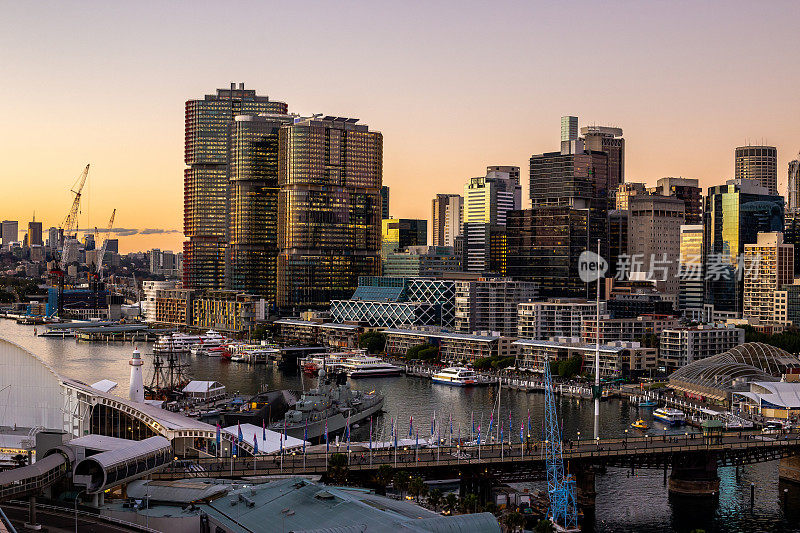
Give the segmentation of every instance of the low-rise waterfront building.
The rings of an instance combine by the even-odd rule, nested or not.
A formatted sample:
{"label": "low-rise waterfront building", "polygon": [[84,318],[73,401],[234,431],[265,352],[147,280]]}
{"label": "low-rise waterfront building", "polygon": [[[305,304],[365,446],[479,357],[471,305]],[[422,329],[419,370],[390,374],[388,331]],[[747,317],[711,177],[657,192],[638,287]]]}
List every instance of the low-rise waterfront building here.
{"label": "low-rise waterfront building", "polygon": [[162,289],[157,291],[155,303],[155,323],[176,327],[190,327],[192,324],[193,301],[195,297],[196,291],[191,289]]}
{"label": "low-rise waterfront building", "polygon": [[439,349],[439,359],[448,362],[460,362],[471,363],[479,359],[490,357],[507,357],[516,355],[516,348],[513,344],[516,338],[503,336],[497,332],[491,332],[476,334],[467,334],[438,331],[399,329],[388,329],[384,330],[386,337],[386,353],[389,355],[404,356],[409,348],[423,344],[437,345]]}
{"label": "low-rise waterfront building", "polygon": [[276,320],[275,324],[279,326],[280,336],[281,341],[288,344],[308,346],[327,346],[333,348],[357,348],[360,334],[364,332],[365,328],[355,324],[346,324],[330,322],[312,321],[288,318]]}
{"label": "low-rise waterfront building", "polygon": [[701,326],[681,328],[669,328],[662,330],[660,337],[659,352],[659,366],[669,372],[685,366],[695,361],[720,354],[744,343],[745,337],[744,329],[728,326],[721,326],[701,325]]}
{"label": "low-rise waterfront building", "polygon": [[192,318],[191,323],[192,327],[200,329],[214,329],[226,334],[239,335],[248,332],[253,325],[257,315],[264,316],[264,311],[257,308],[266,306],[266,301],[261,297],[234,291],[216,290],[209,290],[199,295],[192,301]]}
{"label": "low-rise waterfront building", "polygon": [[[516,366],[521,369],[542,373],[545,361],[552,362],[566,360],[579,355],[582,359],[581,372],[594,375],[594,362],[597,349],[596,344],[582,343],[578,338],[557,338],[552,340],[519,339],[513,344],[519,348]],[[600,376],[639,376],[656,369],[657,357],[656,348],[644,348],[637,342],[618,342],[600,344]]]}
{"label": "low-rise waterfront building", "polygon": [[[522,302],[517,307],[517,336],[521,338],[536,339],[549,339],[553,337],[580,337],[582,333],[582,326],[584,318],[595,317],[597,312],[597,302],[576,298],[553,298],[539,302]],[[600,314],[604,315],[606,311],[605,302],[600,301]]]}
{"label": "low-rise waterfront building", "polygon": [[[599,320],[601,344],[611,341],[637,341],[646,335],[658,335],[665,329],[679,327],[679,320],[671,315],[644,315],[634,318],[623,318],[613,319],[608,315],[603,315]],[[581,335],[582,342],[589,343],[595,342],[597,335],[597,322],[595,318],[584,317],[582,322]]]}
{"label": "low-rise waterfront building", "polygon": [[176,281],[156,281],[148,280],[142,282],[143,298],[141,301],[142,310],[145,322],[156,322],[156,301],[159,291],[164,290],[173,289],[176,285]]}

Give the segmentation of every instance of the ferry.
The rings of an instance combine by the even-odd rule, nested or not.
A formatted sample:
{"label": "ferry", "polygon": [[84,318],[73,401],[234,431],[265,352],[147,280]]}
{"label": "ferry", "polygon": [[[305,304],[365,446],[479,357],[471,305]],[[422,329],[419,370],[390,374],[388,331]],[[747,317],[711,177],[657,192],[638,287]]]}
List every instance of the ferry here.
{"label": "ferry", "polygon": [[472,369],[465,367],[449,367],[440,371],[432,376],[432,382],[454,386],[471,386],[483,384],[488,384],[488,380],[481,380],[481,377]]}
{"label": "ferry", "polygon": [[666,407],[655,409],[653,415],[654,418],[668,425],[683,425],[685,422],[685,416],[683,412],[677,409]]}
{"label": "ferry", "polygon": [[352,378],[367,377],[379,377],[400,375],[404,371],[400,367],[384,362],[381,358],[363,355],[358,356],[349,358],[344,363],[343,367],[348,376]]}
{"label": "ferry", "polygon": [[206,355],[209,350],[219,347],[228,342],[229,340],[214,330],[208,330],[206,334],[200,337],[198,341],[190,346],[190,353],[193,355]]}

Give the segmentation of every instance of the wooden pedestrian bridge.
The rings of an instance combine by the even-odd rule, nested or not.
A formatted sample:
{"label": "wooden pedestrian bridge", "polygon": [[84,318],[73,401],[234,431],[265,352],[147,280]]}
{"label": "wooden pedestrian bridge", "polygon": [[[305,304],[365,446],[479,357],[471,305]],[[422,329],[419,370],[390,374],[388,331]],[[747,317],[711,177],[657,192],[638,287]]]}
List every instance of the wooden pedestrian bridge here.
{"label": "wooden pedestrian bridge", "polygon": [[[176,479],[190,477],[247,478],[252,476],[323,475],[328,472],[333,454],[341,452],[347,459],[347,475],[350,480],[371,480],[382,465],[411,472],[427,479],[459,479],[463,482],[478,479],[490,479],[505,482],[531,481],[545,479],[546,473],[544,442],[529,440],[524,444],[519,442],[476,446],[448,445],[418,448],[411,446],[370,450],[368,443],[334,446],[326,452],[324,445],[311,448],[304,454],[299,448],[282,453],[254,457],[212,458],[176,461],[152,476],[156,479]],[[690,494],[711,494],[718,490],[717,468],[777,460],[781,460],[781,476],[800,482],[800,432],[766,434],[750,431],[738,431],[705,435],[688,433],[683,435],[652,435],[591,441],[577,440],[563,442],[563,456],[567,472],[575,475],[579,491],[593,494],[595,469],[608,466],[631,468],[663,469],[666,482],[668,468],[671,472],[669,483],[671,492]]]}

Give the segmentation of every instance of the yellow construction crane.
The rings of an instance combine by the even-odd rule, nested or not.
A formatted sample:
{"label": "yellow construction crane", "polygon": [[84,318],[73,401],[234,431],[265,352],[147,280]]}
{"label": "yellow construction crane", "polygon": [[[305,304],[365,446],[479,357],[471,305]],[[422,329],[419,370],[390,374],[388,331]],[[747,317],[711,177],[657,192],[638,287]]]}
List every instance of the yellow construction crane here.
{"label": "yellow construction crane", "polygon": [[[100,252],[100,253],[97,257],[96,273],[99,278],[102,270],[102,265],[103,261],[107,248],[108,241],[111,235],[111,231],[113,227],[115,217],[116,209],[113,209],[112,213],[106,229],[105,236]],[[95,228],[95,245],[96,247],[99,238],[97,228]]]}
{"label": "yellow construction crane", "polygon": [[60,261],[62,270],[66,268],[65,260],[67,253],[67,244],[70,238],[77,238],[78,222],[78,217],[82,191],[87,178],[90,165],[88,163],[76,180],[71,190],[74,195],[73,203],[67,215],[61,225],[62,241],[62,251]]}

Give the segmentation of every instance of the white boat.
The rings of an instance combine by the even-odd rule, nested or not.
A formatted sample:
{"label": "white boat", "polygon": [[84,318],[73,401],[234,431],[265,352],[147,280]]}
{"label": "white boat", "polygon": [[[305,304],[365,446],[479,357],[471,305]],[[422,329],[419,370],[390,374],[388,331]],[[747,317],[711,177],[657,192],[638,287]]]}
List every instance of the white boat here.
{"label": "white boat", "polygon": [[217,346],[229,341],[213,330],[209,330],[204,335],[181,333],[183,332],[177,332],[159,337],[153,348],[155,352],[166,353],[184,353],[189,352],[192,347],[199,344],[216,343]]}
{"label": "white boat", "polygon": [[465,367],[449,367],[440,371],[432,376],[432,382],[454,386],[469,386],[489,384],[493,381],[485,379],[472,369]]}
{"label": "white boat", "polygon": [[328,373],[334,373],[342,369],[347,359],[353,355],[350,351],[345,353],[312,354],[299,363],[304,373],[310,375],[317,375],[318,371],[324,367]]}
{"label": "white boat", "polygon": [[377,357],[362,355],[349,358],[344,363],[343,367],[348,376],[352,378],[367,377],[373,377],[394,376],[402,374],[402,368],[388,363]]}
{"label": "white boat", "polygon": [[208,350],[222,346],[229,341],[229,340],[214,330],[209,330],[204,335],[200,336],[199,340],[190,346],[190,353],[193,355],[207,355]]}
{"label": "white boat", "polygon": [[685,422],[685,416],[683,412],[677,409],[666,407],[662,407],[653,411],[653,418],[670,425],[683,425]]}

